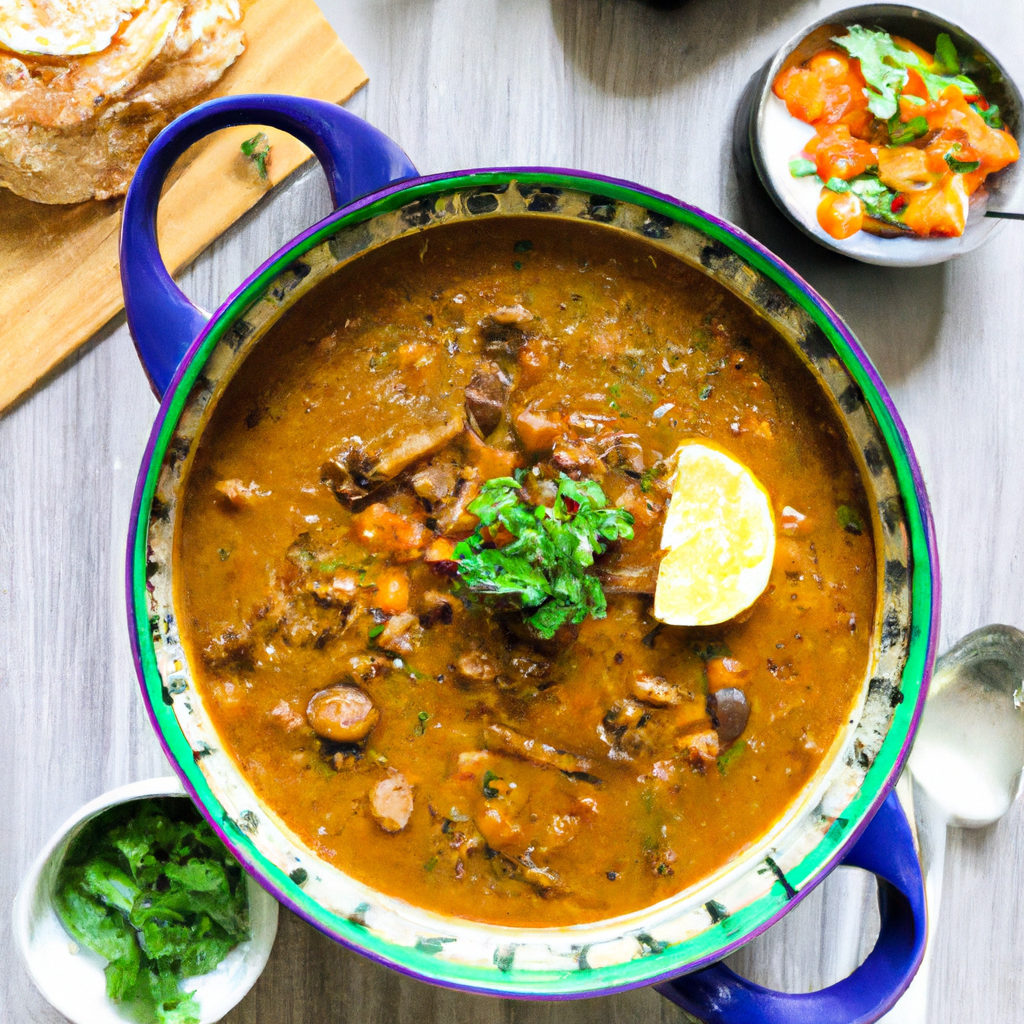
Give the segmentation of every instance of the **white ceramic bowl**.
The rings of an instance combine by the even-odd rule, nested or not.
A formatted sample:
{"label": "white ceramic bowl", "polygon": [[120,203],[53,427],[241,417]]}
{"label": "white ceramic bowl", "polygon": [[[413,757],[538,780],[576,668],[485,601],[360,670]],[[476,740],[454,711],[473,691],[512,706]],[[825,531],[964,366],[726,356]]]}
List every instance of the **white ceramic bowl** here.
{"label": "white ceramic bowl", "polygon": [[804,60],[821,47],[830,34],[823,27],[859,24],[879,27],[932,49],[938,32],[948,32],[961,54],[984,53],[1002,81],[988,88],[988,94],[996,97],[1008,129],[1021,141],[1022,96],[1005,68],[985,46],[960,27],[931,12],[914,7],[892,4],[872,4],[833,12],[791,38],[762,72],[752,105],[748,129],[751,156],[759,178],[781,211],[802,231],[823,246],[863,262],[892,267],[914,267],[939,263],[976,248],[1004,225],[1004,220],[985,217],[986,209],[1017,211],[1024,209],[1024,159],[987,179],[986,187],[973,195],[964,234],[958,238],[878,237],[862,230],[845,240],[832,239],[816,222],[820,188],[811,177],[793,179],[788,164],[814,134],[814,128],[789,115],[784,103],[772,93],[772,84],[792,53]]}
{"label": "white ceramic bowl", "polygon": [[[32,980],[42,995],[74,1024],[124,1024],[125,1018],[106,994],[104,969],[106,962],[101,956],[79,946],[63,927],[53,905],[55,881],[69,845],[88,821],[112,806],[152,797],[186,797],[180,782],[175,776],[142,781],[119,787],[91,801],[64,822],[37,857],[17,893],[13,908],[13,929],[16,942]],[[252,937],[232,950],[214,971],[188,981],[201,1008],[201,1024],[211,1024],[220,1020],[247,994],[264,969],[276,936],[279,904],[250,877],[246,876]]]}

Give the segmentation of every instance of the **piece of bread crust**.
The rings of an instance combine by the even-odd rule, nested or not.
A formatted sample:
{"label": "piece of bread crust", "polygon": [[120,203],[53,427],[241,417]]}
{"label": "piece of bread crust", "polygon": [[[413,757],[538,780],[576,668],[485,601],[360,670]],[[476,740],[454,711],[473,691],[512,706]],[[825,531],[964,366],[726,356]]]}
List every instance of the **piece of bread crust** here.
{"label": "piece of bread crust", "polygon": [[[8,108],[8,117],[0,113],[0,183],[26,199],[58,205],[123,195],[147,146],[168,123],[195,103],[214,85],[245,47],[237,0],[188,0],[156,56],[136,75],[120,73],[119,82],[131,77],[132,87],[117,97],[101,91],[93,115],[69,124],[43,124],[25,115],[31,108],[22,102],[16,115]],[[65,122],[72,118],[54,114],[52,103],[41,120]],[[5,77],[0,67],[0,97],[5,92]],[[36,75],[45,63],[32,66]],[[157,0],[156,7],[166,7],[164,0]],[[21,58],[17,63],[26,64],[32,58]],[[0,112],[6,106],[0,98]]]}

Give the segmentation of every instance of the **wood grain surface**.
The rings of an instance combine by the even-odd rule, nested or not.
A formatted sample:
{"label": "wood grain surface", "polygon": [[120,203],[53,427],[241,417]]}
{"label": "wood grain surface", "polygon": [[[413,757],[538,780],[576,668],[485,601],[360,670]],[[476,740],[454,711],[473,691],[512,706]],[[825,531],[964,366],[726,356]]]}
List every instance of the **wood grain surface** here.
{"label": "wood grain surface", "polygon": [[[1024,626],[1024,476],[1022,466],[1024,350],[1024,225],[1009,224],[982,249],[945,266],[897,272],[856,264],[815,247],[784,222],[733,158],[732,116],[749,77],[796,30],[844,4],[783,0],[691,0],[667,11],[628,0],[322,0],[327,18],[364,65],[372,81],[349,106],[395,138],[424,172],[503,164],[557,164],[628,178],[676,195],[740,224],[794,265],[843,315],[867,348],[894,395],[924,468],[933,502],[944,578],[943,647],[977,626],[996,621]],[[156,407],[120,317],[0,421],[0,1023],[54,1024],[62,1019],[36,995],[10,944],[9,911],[17,881],[52,830],[81,803],[114,785],[167,771],[137,692],[128,646],[123,595],[124,542],[135,475]],[[276,946],[263,978],[227,1020],[231,1024],[647,1024],[682,1021],[682,1014],[650,990],[567,1004],[510,1002],[446,992],[401,977],[336,946],[285,912]],[[980,833],[950,830],[943,905],[932,969],[932,1024],[1018,1024],[1024,1017],[1024,812],[1018,804],[1001,823]],[[859,961],[874,940],[873,881],[843,869],[772,930],[731,959],[738,970],[763,983],[798,992],[839,979]],[[275,248],[330,209],[322,174],[310,166],[276,190],[199,258],[182,280],[193,298],[211,309]],[[1018,80],[1024,80],[1022,0],[929,0],[929,5],[992,45]]]}
{"label": "wood grain surface", "polygon": [[[36,204],[0,188],[0,370],[0,411],[106,323],[123,306],[118,268],[118,243],[122,198],[69,205]],[[225,130],[191,148],[175,166],[162,200],[158,227],[163,256],[173,273],[188,265],[211,241],[311,155],[307,148],[277,129],[264,128],[272,149],[265,183],[240,153],[240,143],[253,134],[251,126]],[[244,8],[245,50],[204,99],[231,94],[281,92],[343,102],[367,81],[363,70],[311,0],[259,0]]]}

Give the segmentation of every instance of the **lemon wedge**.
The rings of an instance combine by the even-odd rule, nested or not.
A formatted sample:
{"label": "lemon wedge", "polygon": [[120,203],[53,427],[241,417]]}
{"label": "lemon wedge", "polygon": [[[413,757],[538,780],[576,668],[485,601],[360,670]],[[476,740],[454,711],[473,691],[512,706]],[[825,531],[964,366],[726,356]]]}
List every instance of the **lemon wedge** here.
{"label": "lemon wedge", "polygon": [[659,569],[654,602],[654,616],[667,624],[693,626],[710,625],[727,621],[751,605],[767,587],[775,552],[775,525],[769,495],[749,469],[719,449],[697,441],[681,444],[674,455],[675,468],[672,493],[663,528],[661,546],[664,553]]}

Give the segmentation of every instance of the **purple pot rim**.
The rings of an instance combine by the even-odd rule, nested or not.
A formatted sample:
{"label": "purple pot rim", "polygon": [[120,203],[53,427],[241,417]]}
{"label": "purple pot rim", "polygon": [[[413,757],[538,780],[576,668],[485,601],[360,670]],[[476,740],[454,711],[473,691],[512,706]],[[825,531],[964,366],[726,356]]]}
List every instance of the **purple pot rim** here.
{"label": "purple pot rim", "polygon": [[[796,271],[740,227],[676,197],[622,178],[567,168],[543,166],[479,167],[407,178],[366,195],[338,209],[289,240],[245,278],[214,311],[206,325],[186,351],[161,400],[140,465],[129,522],[126,568],[126,604],[132,655],[148,717],[170,765],[188,793],[221,840],[263,888],[297,916],[338,943],[371,960],[407,976],[456,991],[530,1001],[563,1001],[604,996],[639,988],[658,985],[721,960],[769,930],[826,879],[852,849],[902,773],[920,721],[937,650],[941,601],[941,579],[933,516],[921,469],[904,423],[874,364],[848,326],[819,292]],[[922,687],[903,745],[890,774],[858,824],[832,854],[827,867],[763,924],[717,951],[688,965],[685,971],[671,970],[644,980],[581,993],[511,995],[503,990],[440,980],[367,950],[312,919],[296,902],[263,878],[262,874],[236,846],[220,824],[209,816],[185,772],[171,753],[149,699],[134,615],[133,554],[148,470],[174,394],[188,368],[214,326],[237,297],[270,266],[336,220],[346,217],[398,192],[452,179],[496,174],[513,176],[521,174],[562,176],[622,187],[687,211],[744,243],[810,297],[851,349],[894,422],[910,467],[913,487],[920,509],[931,569],[932,596],[929,638],[922,670]],[[893,1003],[903,994],[913,977],[913,971],[892,998]]]}

